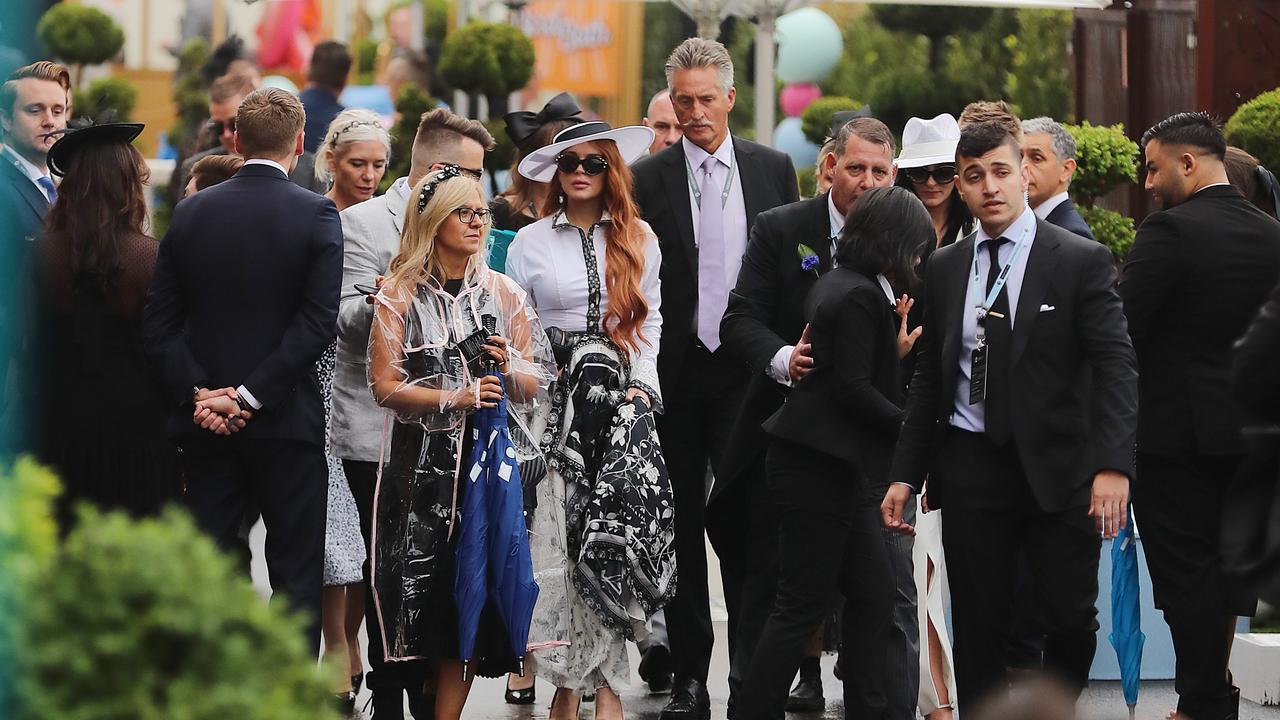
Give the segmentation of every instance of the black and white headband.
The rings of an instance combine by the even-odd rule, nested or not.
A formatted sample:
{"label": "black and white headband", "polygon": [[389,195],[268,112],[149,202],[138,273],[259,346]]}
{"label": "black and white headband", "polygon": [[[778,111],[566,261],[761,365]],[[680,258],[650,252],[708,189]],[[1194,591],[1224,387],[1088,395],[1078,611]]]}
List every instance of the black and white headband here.
{"label": "black and white headband", "polygon": [[460,176],[460,171],[457,165],[450,164],[446,164],[443,168],[434,174],[419,192],[417,210],[420,215],[425,209],[439,184],[449,179],[455,178]]}

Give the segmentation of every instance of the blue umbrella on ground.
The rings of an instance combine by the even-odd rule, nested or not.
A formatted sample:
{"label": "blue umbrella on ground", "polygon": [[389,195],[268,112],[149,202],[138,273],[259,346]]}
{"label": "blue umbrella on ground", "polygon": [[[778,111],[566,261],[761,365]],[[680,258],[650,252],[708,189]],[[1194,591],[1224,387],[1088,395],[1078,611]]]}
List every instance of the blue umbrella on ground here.
{"label": "blue umbrella on ground", "polygon": [[488,549],[490,532],[487,497],[490,485],[489,479],[492,457],[489,451],[489,438],[493,431],[495,408],[483,408],[474,414],[474,441],[466,475],[461,479],[466,485],[465,497],[459,519],[460,533],[457,546],[454,597],[458,612],[460,657],[463,661],[463,680],[468,678],[469,663],[474,651],[482,613],[488,597]]}
{"label": "blue umbrella on ground", "polygon": [[1128,516],[1126,525],[1113,541],[1111,552],[1112,563],[1111,588],[1112,616],[1112,630],[1108,638],[1115,650],[1121,674],[1123,693],[1132,719],[1135,715],[1139,691],[1142,655],[1145,636],[1141,629],[1141,612],[1139,592],[1139,567],[1135,531],[1131,509],[1127,509]]}
{"label": "blue umbrella on ground", "polygon": [[489,477],[491,482],[487,489],[489,536],[489,592],[507,631],[512,653],[520,661],[520,674],[524,675],[524,662],[533,610],[539,590],[534,578],[524,507],[524,496],[517,456],[509,434],[506,397],[492,411],[495,417],[488,438]]}

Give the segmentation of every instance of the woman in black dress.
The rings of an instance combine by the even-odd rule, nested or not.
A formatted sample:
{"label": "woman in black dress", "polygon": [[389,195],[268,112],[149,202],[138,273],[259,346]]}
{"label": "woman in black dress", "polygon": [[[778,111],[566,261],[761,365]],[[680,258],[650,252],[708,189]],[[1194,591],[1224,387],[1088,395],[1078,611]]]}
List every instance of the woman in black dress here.
{"label": "woman in black dress", "polygon": [[153,514],[182,494],[176,450],[166,434],[167,404],[141,346],[141,315],[160,243],[143,232],[147,212],[144,192],[149,173],[142,155],[129,143],[142,131],[142,124],[110,123],[69,132],[52,147],[48,158],[51,172],[62,177],[57,199],[46,217],[44,233],[34,246],[33,359],[41,373],[34,407],[42,408],[38,457],[57,471],[66,489],[59,506],[65,528],[75,502],[87,501],[103,508],[120,508],[136,515]]}
{"label": "woman in black dress", "polygon": [[838,245],[839,265],[814,283],[803,308],[815,363],[815,370],[795,384],[785,403],[763,426],[772,437],[766,462],[767,477],[780,515],[778,538],[780,561],[775,605],[742,683],[744,719],[780,717],[806,644],[826,612],[831,593],[837,589],[857,603],[861,613],[843,623],[844,638],[864,636],[859,645],[880,649],[845,665],[845,703],[848,716],[878,714],[867,699],[881,693],[894,590],[876,508],[859,509],[856,500],[870,484],[884,481],[903,416],[899,361],[913,341],[900,338],[895,299],[917,284],[916,264],[936,236],[922,202],[904,188],[873,188],[862,195],[852,208]]}

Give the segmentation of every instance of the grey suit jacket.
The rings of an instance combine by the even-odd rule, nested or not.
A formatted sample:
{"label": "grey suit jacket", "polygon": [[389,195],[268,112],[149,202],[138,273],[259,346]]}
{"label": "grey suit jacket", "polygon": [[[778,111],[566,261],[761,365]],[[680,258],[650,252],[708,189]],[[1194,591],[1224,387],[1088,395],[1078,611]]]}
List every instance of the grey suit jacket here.
{"label": "grey suit jacket", "polygon": [[353,285],[374,285],[376,276],[385,274],[391,260],[398,250],[409,188],[406,177],[394,182],[385,194],[348,208],[340,213],[344,239],[344,257],[339,309],[335,372],[332,390],[332,408],[329,431],[332,455],[341,459],[370,462],[379,462],[382,430],[388,413],[376,404],[368,387],[367,356],[373,308]]}

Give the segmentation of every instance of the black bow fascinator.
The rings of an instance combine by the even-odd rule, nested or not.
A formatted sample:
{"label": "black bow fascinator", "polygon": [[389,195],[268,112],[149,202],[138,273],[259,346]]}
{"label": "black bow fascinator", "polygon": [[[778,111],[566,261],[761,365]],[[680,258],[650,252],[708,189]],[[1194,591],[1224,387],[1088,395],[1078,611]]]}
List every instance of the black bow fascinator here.
{"label": "black bow fascinator", "polygon": [[460,170],[458,166],[450,164],[445,166],[430,177],[427,183],[425,183],[419,193],[417,207],[417,213],[420,214],[424,211],[439,184],[446,180],[460,176]]}
{"label": "black bow fascinator", "polygon": [[569,93],[560,93],[549,100],[540,111],[536,113],[529,111],[519,111],[508,113],[503,118],[508,136],[521,151],[526,153],[537,148],[527,147],[544,125],[553,121],[568,120],[575,122],[582,122],[581,118],[576,117],[583,111],[576,101]]}
{"label": "black bow fascinator", "polygon": [[869,103],[856,110],[849,110],[836,112],[832,116],[831,124],[825,143],[835,138],[841,128],[850,121],[856,118],[863,117],[869,118],[873,116],[872,110]]}
{"label": "black bow fascinator", "polygon": [[59,177],[65,176],[67,164],[73,155],[87,146],[116,143],[125,144],[131,143],[144,129],[144,124],[117,122],[115,113],[110,111],[101,115],[95,120],[78,119],[69,124],[67,128],[49,133],[49,135],[61,135],[48,152],[47,161],[50,172]]}

